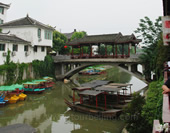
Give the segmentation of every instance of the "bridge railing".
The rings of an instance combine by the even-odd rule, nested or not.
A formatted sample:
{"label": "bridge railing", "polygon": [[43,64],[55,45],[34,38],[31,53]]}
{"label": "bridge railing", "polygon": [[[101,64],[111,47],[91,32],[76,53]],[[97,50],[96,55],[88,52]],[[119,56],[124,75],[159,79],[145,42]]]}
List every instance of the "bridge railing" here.
{"label": "bridge railing", "polygon": [[71,55],[55,55],[57,56],[52,56],[52,58],[56,61],[67,60],[71,59]]}

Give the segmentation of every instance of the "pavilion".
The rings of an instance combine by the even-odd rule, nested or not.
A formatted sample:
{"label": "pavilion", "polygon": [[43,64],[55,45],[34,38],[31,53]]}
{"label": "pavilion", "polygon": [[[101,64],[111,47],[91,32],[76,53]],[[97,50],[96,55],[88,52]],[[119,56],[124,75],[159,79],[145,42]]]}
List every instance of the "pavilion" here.
{"label": "pavilion", "polygon": [[[141,42],[141,39],[137,39],[134,34],[130,35],[123,35],[120,33],[116,34],[112,34],[94,35],[88,35],[84,37],[79,39],[74,39],[66,44],[72,47],[72,54],[71,52],[72,58],[126,58],[130,57],[130,50],[133,46],[136,54],[136,45],[140,43],[138,42]],[[92,46],[97,46],[98,51],[97,54],[94,54],[92,50]],[[105,47],[105,53],[103,56],[100,51],[101,51],[101,45],[104,45]],[[80,49],[80,53],[79,55],[75,55],[73,50],[77,48]],[[88,47],[90,52],[88,53],[83,53],[83,47]],[[112,50],[111,49],[112,53],[108,55],[107,50],[108,50],[107,46],[111,46]]]}

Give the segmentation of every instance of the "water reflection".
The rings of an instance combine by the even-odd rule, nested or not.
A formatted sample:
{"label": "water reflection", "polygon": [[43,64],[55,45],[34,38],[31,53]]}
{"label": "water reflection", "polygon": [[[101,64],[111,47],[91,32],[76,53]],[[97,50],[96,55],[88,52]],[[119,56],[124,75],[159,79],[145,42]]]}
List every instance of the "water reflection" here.
{"label": "water reflection", "polygon": [[[124,121],[114,120],[103,120],[88,116],[80,113],[74,112],[69,109],[64,102],[64,98],[68,98],[68,94],[69,95],[73,94],[71,88],[75,86],[73,83],[65,84],[61,82],[57,82],[54,89],[46,91],[46,92],[40,95],[28,95],[28,99],[25,100],[27,101],[19,102],[16,104],[10,104],[3,108],[0,108],[0,127],[4,126],[19,123],[23,123],[28,124],[32,126],[37,129],[39,133],[81,133],[87,132],[92,133],[109,133],[113,132],[116,133],[120,133],[124,125]],[[74,77],[81,83],[86,82],[90,80],[99,79],[112,80],[116,82],[131,83],[132,81],[134,87],[137,88],[141,87],[141,82],[138,83],[137,79],[126,73],[117,69],[111,69],[107,74],[103,75],[93,76],[87,77],[82,76]]]}

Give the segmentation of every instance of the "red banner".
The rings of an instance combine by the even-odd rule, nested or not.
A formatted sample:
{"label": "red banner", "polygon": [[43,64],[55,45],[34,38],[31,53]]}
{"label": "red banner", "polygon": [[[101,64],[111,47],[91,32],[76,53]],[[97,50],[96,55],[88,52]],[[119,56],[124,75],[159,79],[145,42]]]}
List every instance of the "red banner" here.
{"label": "red banner", "polygon": [[165,21],[165,28],[170,28],[170,21]]}

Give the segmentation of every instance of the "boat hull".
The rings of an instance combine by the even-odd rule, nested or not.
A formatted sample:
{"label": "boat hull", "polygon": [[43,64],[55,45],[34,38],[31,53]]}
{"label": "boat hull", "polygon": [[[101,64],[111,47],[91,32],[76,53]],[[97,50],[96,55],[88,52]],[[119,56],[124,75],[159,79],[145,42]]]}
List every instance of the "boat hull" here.
{"label": "boat hull", "polygon": [[74,104],[65,99],[65,104],[66,102],[67,106],[71,108],[71,110],[87,114],[103,118],[107,118],[112,119],[119,116],[120,115],[122,111],[117,109],[114,109],[103,111],[95,109],[91,109],[86,107],[83,107],[77,104]]}

